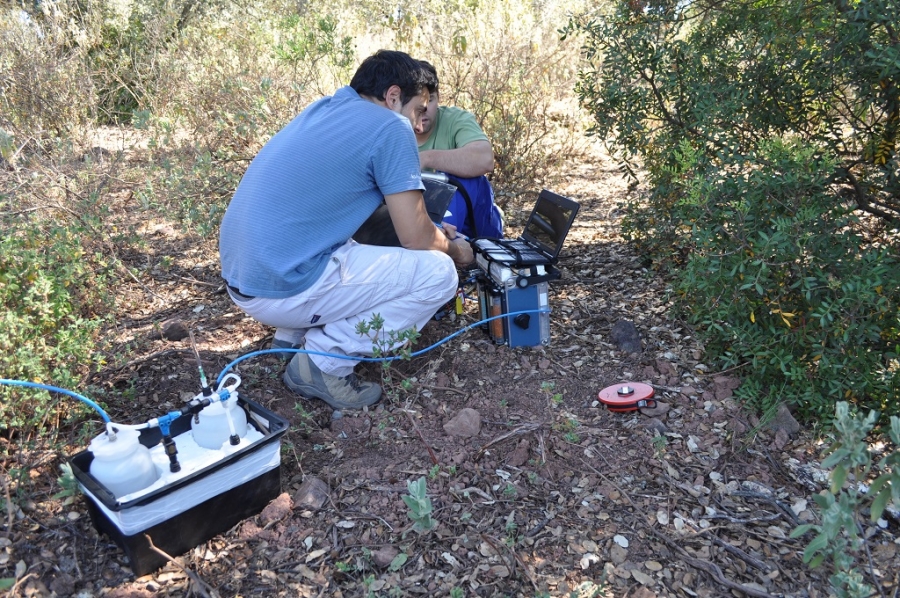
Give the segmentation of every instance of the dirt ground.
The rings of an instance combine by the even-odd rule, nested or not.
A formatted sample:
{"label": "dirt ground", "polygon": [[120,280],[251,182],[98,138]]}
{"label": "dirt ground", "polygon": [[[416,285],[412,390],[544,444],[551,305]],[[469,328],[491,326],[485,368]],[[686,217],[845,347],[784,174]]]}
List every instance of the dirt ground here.
{"label": "dirt ground", "polygon": [[[102,429],[96,420],[73,432],[70,454],[19,455],[38,489],[33,500],[6,514],[0,534],[0,577],[18,577],[10,596],[148,597],[165,596],[653,596],[828,596],[828,567],[810,570],[800,561],[807,539],[788,537],[798,523],[818,521],[811,495],[825,487],[816,463],[822,449],[786,414],[765,425],[740,409],[731,396],[741,379],[732,372],[717,372],[703,362],[702,347],[689,328],[673,317],[666,282],[647,269],[621,238],[619,203],[630,193],[613,162],[599,151],[587,154],[553,190],[583,205],[560,260],[561,279],[550,284],[551,343],[537,348],[495,345],[480,327],[469,329],[413,359],[392,364],[384,400],[368,411],[335,414],[322,402],[301,400],[281,383],[282,362],[274,355],[257,356],[234,366],[242,379],[240,393],[291,423],[280,440],[280,492],[264,510],[181,555],[160,569],[136,579],[124,551],[92,525],[86,497],[55,498],[60,465]],[[134,424],[181,406],[201,386],[189,337],[176,341],[179,323],[192,332],[207,374],[214,377],[238,356],[269,347],[272,331],[244,316],[223,293],[214,242],[184,236],[173,224],[162,221],[142,223],[147,250],[118,256],[144,275],[122,279],[118,292],[121,317],[109,332],[130,358],[101,370],[90,382],[109,391],[106,403],[114,420]],[[898,521],[868,528],[870,552],[859,563],[885,597],[898,595]],[[627,382],[651,384],[658,402],[653,410],[613,413],[597,400],[600,390]],[[463,310],[430,322],[414,350],[428,348],[477,321],[478,312],[469,287]],[[408,482],[424,477],[436,527],[423,533],[413,529],[404,501]],[[612,329],[633,322],[642,342],[640,352],[623,351]],[[510,233],[518,233],[534,196],[517,198],[507,207]],[[125,188],[115,194],[113,209],[123,220],[138,216]],[[476,420],[461,430],[447,425],[465,409]],[[367,363],[359,369],[368,380],[382,378],[381,366]]]}

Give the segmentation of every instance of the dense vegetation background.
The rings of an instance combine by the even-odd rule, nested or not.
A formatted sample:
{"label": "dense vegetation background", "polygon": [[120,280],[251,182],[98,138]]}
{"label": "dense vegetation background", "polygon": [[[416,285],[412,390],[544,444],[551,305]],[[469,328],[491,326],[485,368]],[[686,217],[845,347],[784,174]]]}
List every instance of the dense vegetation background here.
{"label": "dense vegetation background", "polygon": [[[668,270],[681,310],[707,341],[709,360],[744,377],[739,396],[765,410],[787,401],[813,420],[831,414],[838,399],[886,413],[898,413],[900,318],[900,187],[896,141],[900,124],[900,7],[891,0],[685,2],[636,0],[602,3],[485,0],[245,2],[62,0],[4,5],[0,13],[0,313],[0,377],[48,382],[91,393],[90,376],[100,364],[128,357],[108,350],[105,332],[116,319],[115,280],[139,275],[116,257],[143,242],[140,234],[111,215],[106,195],[112,181],[127,182],[144,217],[176,221],[201,244],[214,243],[219,219],[244,168],[264,141],[311,101],[345,83],[362,57],[381,47],[398,48],[434,62],[442,78],[442,100],[474,111],[494,143],[497,165],[493,178],[501,205],[558,174],[587,132],[608,143],[628,174],[647,188],[627,209],[626,232],[655,266]],[[26,442],[78,415],[78,404],[3,386],[0,419],[3,434]],[[97,134],[133,135],[137,160],[102,154]]]}
{"label": "dense vegetation background", "polygon": [[[129,346],[115,341],[118,281],[171,265],[174,256],[160,255],[139,267],[121,256],[142,251],[145,220],[173,223],[213,256],[219,219],[242,173],[261,145],[310,102],[346,83],[362,58],[379,48],[397,48],[433,62],[441,75],[442,101],[474,111],[493,143],[497,166],[492,178],[502,206],[565,173],[565,166],[587,134],[606,143],[638,190],[626,210],[625,233],[650,263],[670,278],[674,302],[706,342],[706,362],[744,379],[736,393],[752,407],[770,413],[786,402],[813,424],[830,421],[840,400],[887,415],[900,413],[900,165],[897,150],[900,108],[900,5],[894,0],[608,0],[274,0],[48,0],[0,4],[0,378],[43,382],[106,399],[92,378],[100,368],[129,361]],[[826,517],[804,560],[833,556],[842,595],[868,595],[847,554],[860,546],[851,512],[862,504],[846,477],[867,478],[873,464],[865,440],[878,418],[848,426],[846,402],[835,428],[845,441],[829,460],[839,473],[820,505]],[[84,417],[83,405],[54,394],[0,385],[0,457],[14,450],[55,450],[58,430],[69,430]],[[896,452],[881,462],[874,515],[900,495]],[[28,471],[11,466],[5,497],[28,495]],[[128,189],[127,201],[113,209],[112,189]],[[111,135],[122,153],[103,149]],[[900,439],[900,420],[894,419],[891,439]]]}

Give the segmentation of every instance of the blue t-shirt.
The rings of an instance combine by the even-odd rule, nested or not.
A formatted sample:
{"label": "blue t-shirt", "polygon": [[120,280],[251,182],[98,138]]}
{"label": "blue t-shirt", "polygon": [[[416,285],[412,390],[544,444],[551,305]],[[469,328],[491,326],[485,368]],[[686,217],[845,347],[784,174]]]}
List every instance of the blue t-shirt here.
{"label": "blue t-shirt", "polygon": [[423,188],[416,142],[410,122],[403,116],[362,98],[351,87],[343,87],[332,96],[313,103],[270,140],[249,165],[227,209],[220,228],[219,247],[223,278],[244,295],[271,298],[286,298],[306,290],[317,280],[334,250],[346,242],[383,200],[385,195]]}

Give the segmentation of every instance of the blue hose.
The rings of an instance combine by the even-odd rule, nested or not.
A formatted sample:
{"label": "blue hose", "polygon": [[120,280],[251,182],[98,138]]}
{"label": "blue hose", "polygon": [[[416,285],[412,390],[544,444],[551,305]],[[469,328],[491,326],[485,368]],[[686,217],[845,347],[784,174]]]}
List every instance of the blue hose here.
{"label": "blue hose", "polygon": [[56,392],[76,398],[94,409],[100,414],[105,423],[110,423],[111,419],[103,409],[95,402],[90,399],[72,391],[53,386],[32,382],[4,379],[0,379],[0,384],[41,389],[49,391]]}
{"label": "blue hose", "polygon": [[[217,386],[221,383],[228,371],[240,362],[258,355],[281,353],[302,353],[365,362],[387,362],[405,359],[405,356],[394,356],[375,358],[370,358],[296,349],[269,349],[251,352],[240,357],[227,364],[217,378]],[[98,412],[105,423],[111,423],[111,419],[103,409],[95,402],[77,393],[61,388],[34,382],[4,379],[0,379],[0,384],[41,389],[53,392],[57,392],[78,399]],[[531,313],[550,313],[548,309],[540,310],[524,310],[491,317],[476,322],[467,326],[429,346],[418,351],[411,353],[409,357],[418,357],[475,327],[499,318],[511,317],[522,314]]]}
{"label": "blue hose", "polygon": [[[305,350],[306,349],[268,349],[249,353],[239,357],[225,366],[217,378],[218,385],[224,376],[232,367],[245,360],[260,355],[282,353],[303,353],[328,357],[351,360],[359,362],[387,362],[405,359],[405,356],[396,356],[372,358]],[[549,313],[550,309],[541,309],[537,310],[525,310],[493,316],[476,322],[467,326],[429,346],[418,351],[411,353],[409,357],[417,357],[441,345],[471,329],[496,319],[516,316],[521,314],[536,313]]]}

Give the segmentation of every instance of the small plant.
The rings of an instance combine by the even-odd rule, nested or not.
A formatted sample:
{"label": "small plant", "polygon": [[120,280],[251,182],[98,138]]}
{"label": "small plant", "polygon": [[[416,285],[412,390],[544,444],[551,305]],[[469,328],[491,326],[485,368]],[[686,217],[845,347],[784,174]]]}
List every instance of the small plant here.
{"label": "small plant", "polygon": [[295,402],[294,409],[298,417],[298,423],[296,424],[301,431],[308,434],[308,433],[312,432],[315,426],[315,421],[313,415],[307,410],[302,402]]}
{"label": "small plant", "polygon": [[464,597],[464,593],[463,589],[458,587],[454,587],[449,591],[450,598],[462,598]]}
{"label": "small plant", "polygon": [[656,433],[651,440],[654,452],[655,458],[661,458],[665,451],[667,444],[666,437],[660,434]]}
{"label": "small plant", "polygon": [[61,489],[58,493],[54,494],[52,498],[57,499],[66,498],[77,495],[79,491],[78,487],[78,483],[74,475],[69,463],[60,464],[61,476],[56,479]]}
{"label": "small plant", "polygon": [[408,481],[407,484],[409,495],[401,497],[408,508],[408,516],[413,522],[413,530],[422,533],[430,531],[436,527],[437,523],[432,517],[432,513],[433,509],[431,501],[427,496],[427,487],[425,478],[424,476],[415,481]]}
{"label": "small plant", "polygon": [[437,478],[439,474],[441,469],[440,465],[435,464],[429,471],[428,476],[429,480],[433,480]]}
{"label": "small plant", "polygon": [[[834,426],[838,434],[838,440],[829,450],[829,455],[821,465],[826,468],[833,468],[830,474],[831,484],[829,489],[813,497],[822,510],[822,523],[801,525],[791,532],[791,537],[797,538],[809,532],[817,534],[804,550],[803,561],[813,568],[817,567],[827,559],[831,559],[834,572],[829,581],[836,595],[841,598],[861,598],[871,596],[874,592],[854,565],[855,555],[863,549],[866,541],[865,536],[861,535],[860,514],[865,506],[869,506],[872,521],[879,519],[890,501],[900,505],[900,448],[900,418],[891,416],[889,435],[896,448],[875,465],[866,440],[879,416],[873,410],[866,417],[851,413],[847,402],[837,402]],[[861,485],[872,475],[873,466],[879,473],[866,493]]]}
{"label": "small plant", "polygon": [[[409,360],[412,352],[411,348],[421,335],[414,327],[401,331],[384,331],[384,319],[378,314],[373,314],[370,320],[358,322],[356,330],[359,335],[372,337],[373,345],[373,357],[382,359],[382,383],[384,390],[388,396],[399,398],[400,388],[407,392],[412,389],[412,382],[405,378],[395,384],[391,372],[391,362],[397,359]],[[397,353],[393,358],[390,353]]]}
{"label": "small plant", "polygon": [[541,386],[541,390],[549,395],[552,407],[556,408],[560,406],[563,401],[563,397],[562,393],[554,392],[555,388],[555,382],[542,382]]}

